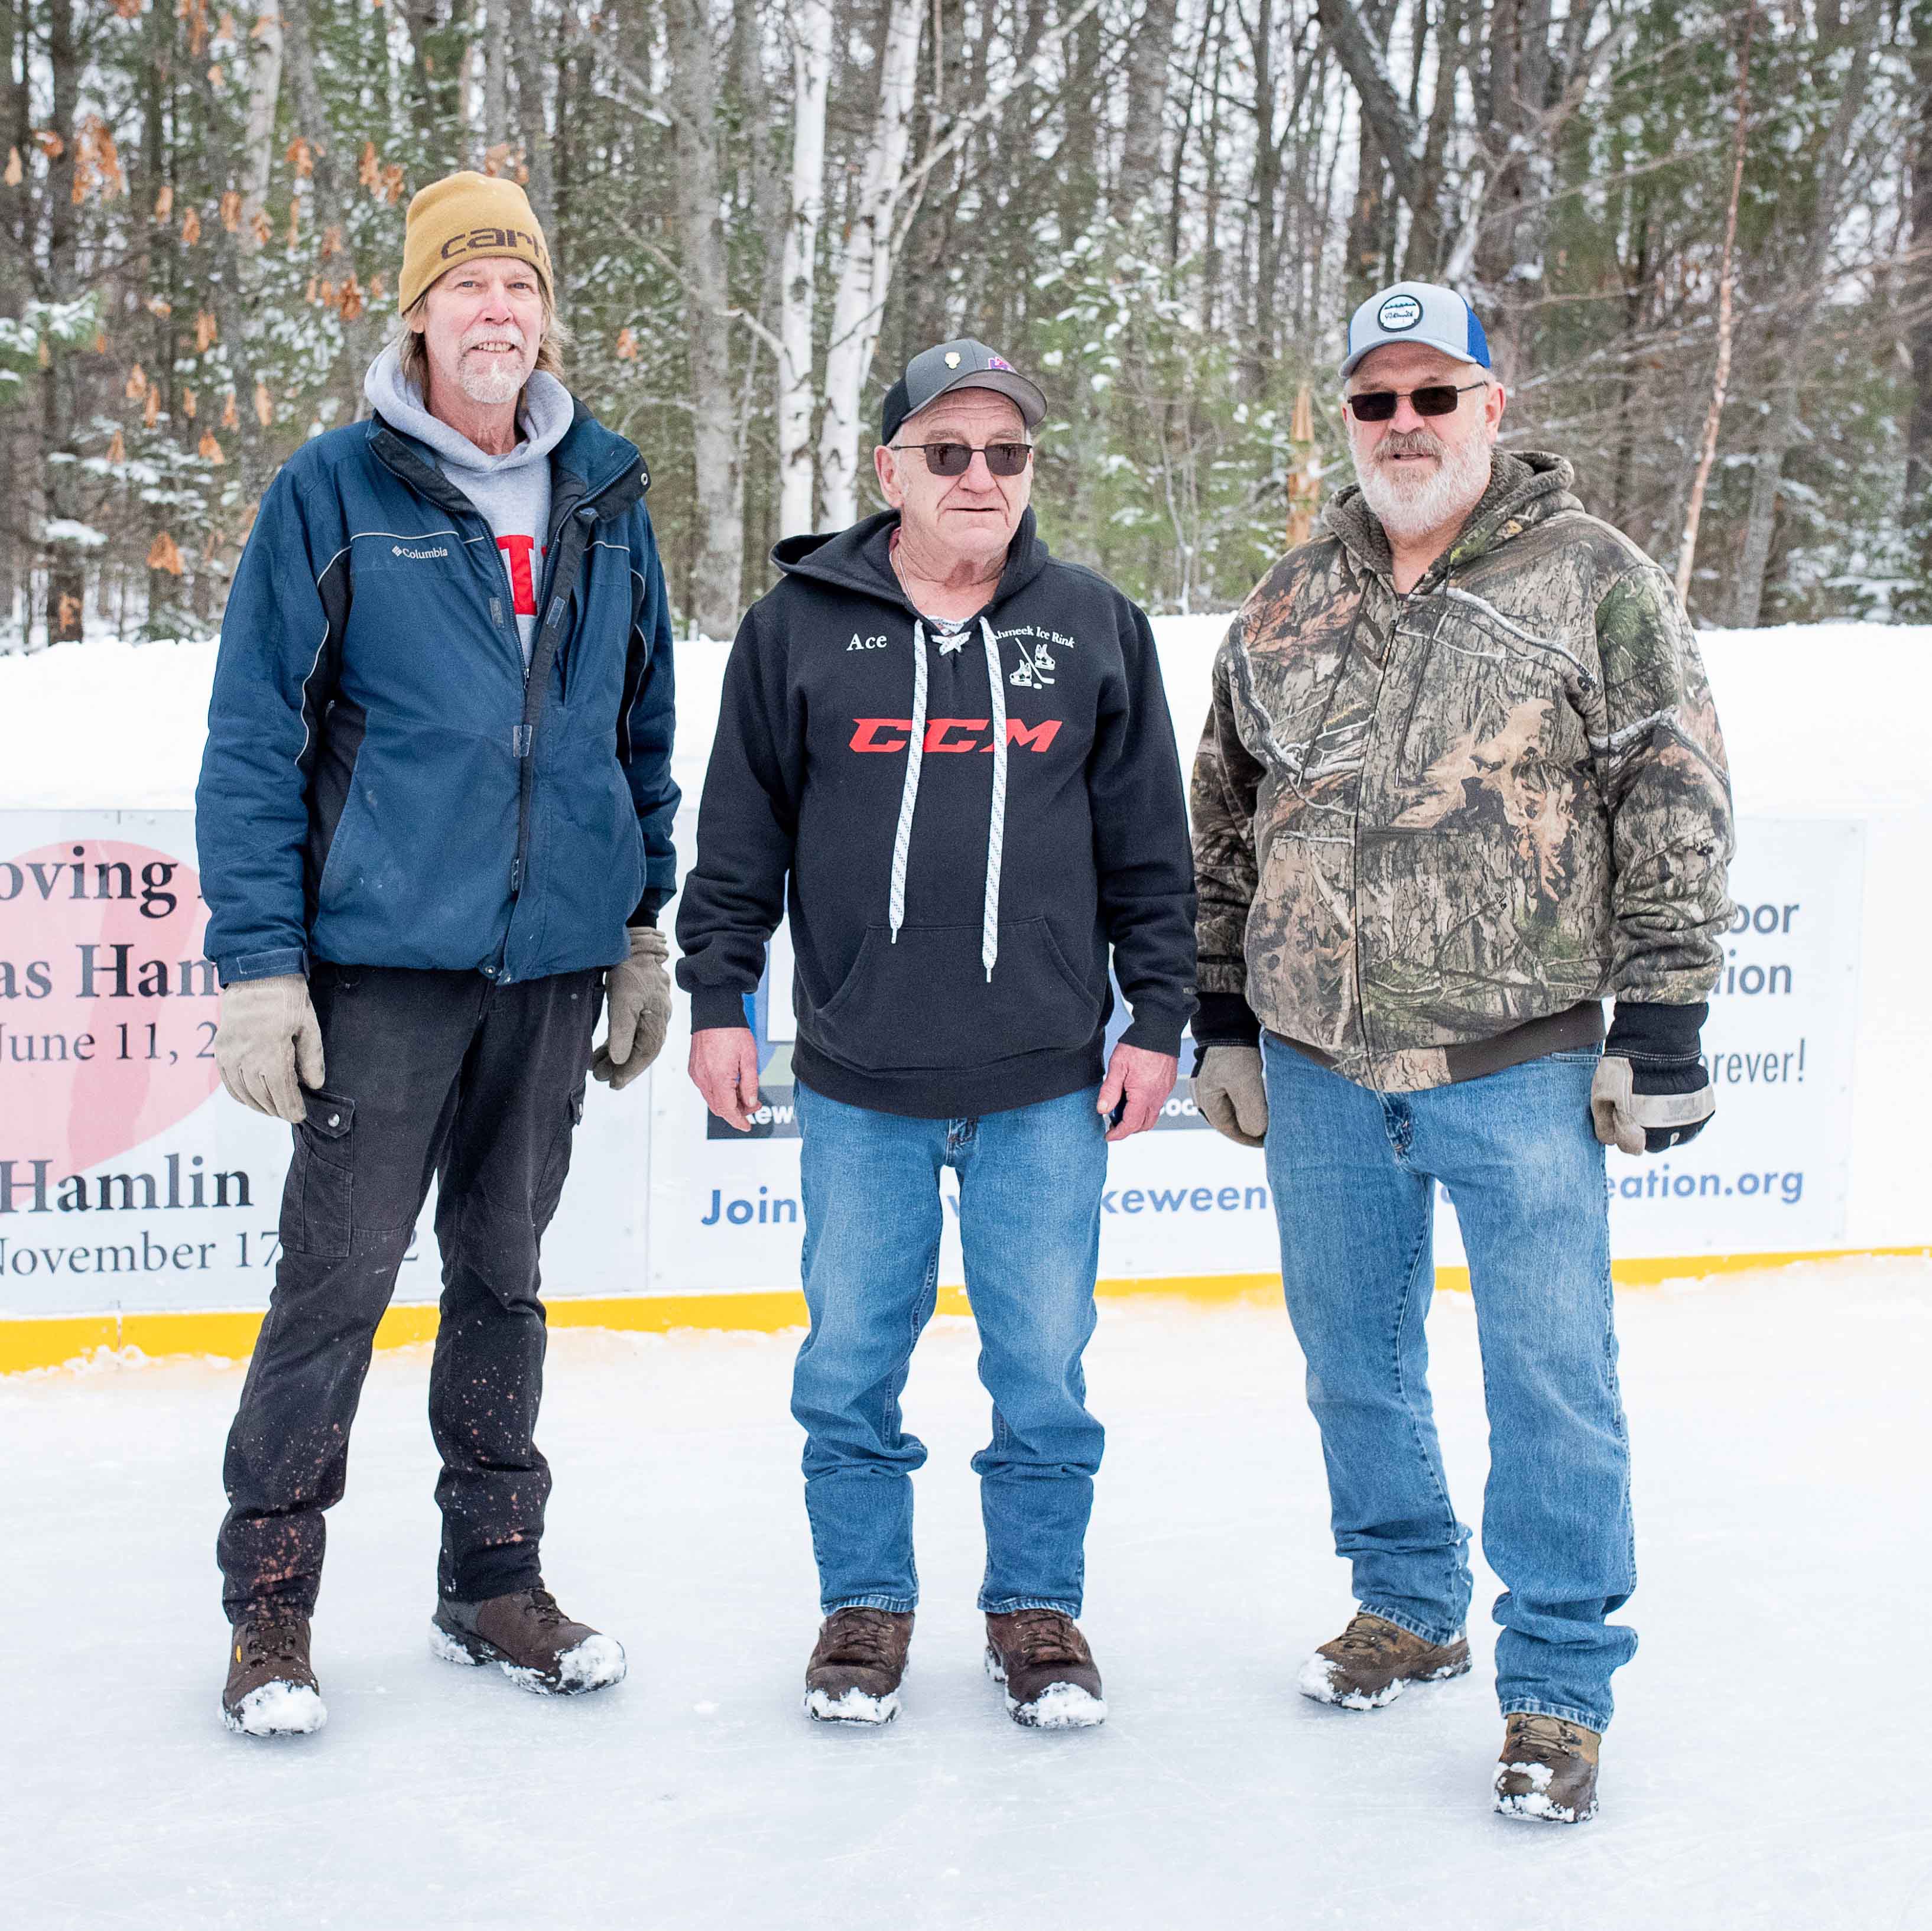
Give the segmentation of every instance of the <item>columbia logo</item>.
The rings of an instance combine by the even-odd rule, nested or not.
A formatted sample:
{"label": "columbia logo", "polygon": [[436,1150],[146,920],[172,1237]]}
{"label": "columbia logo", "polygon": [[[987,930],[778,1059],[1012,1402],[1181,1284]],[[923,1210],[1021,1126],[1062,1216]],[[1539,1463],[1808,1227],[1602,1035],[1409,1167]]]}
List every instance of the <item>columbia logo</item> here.
{"label": "columbia logo", "polygon": [[423,548],[409,547],[400,544],[392,545],[392,555],[414,560],[426,560],[446,557],[449,554],[446,547],[440,546]]}

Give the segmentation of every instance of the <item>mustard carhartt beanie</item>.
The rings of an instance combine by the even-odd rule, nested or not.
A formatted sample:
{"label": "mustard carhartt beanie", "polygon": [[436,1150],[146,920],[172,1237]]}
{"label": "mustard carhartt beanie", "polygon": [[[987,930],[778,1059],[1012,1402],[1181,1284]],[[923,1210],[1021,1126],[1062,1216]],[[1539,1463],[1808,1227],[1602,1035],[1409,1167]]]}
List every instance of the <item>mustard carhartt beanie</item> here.
{"label": "mustard carhartt beanie", "polygon": [[462,170],[424,187],[412,198],[406,215],[404,264],[398,290],[399,309],[405,313],[446,270],[467,257],[509,256],[523,260],[536,268],[547,295],[554,300],[550,260],[544,237],[524,189],[513,181]]}

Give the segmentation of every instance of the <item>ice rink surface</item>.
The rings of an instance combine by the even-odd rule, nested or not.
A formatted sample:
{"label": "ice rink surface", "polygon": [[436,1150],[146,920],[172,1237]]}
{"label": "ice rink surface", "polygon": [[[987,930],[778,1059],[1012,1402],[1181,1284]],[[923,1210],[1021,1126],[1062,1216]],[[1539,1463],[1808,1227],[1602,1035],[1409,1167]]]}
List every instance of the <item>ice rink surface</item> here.
{"label": "ice rink surface", "polygon": [[[813,1727],[798,1706],[816,1604],[785,1388],[795,1336],[557,1334],[541,1435],[557,1474],[546,1568],[566,1608],[626,1641],[630,1680],[583,1701],[540,1699],[428,1654],[436,1525],[422,1348],[378,1356],[368,1386],[316,1629],[329,1724],[317,1738],[266,1745],[226,1735],[215,1716],[224,1644],[212,1558],[221,1440],[242,1381],[238,1366],[109,1362],[0,1380],[11,1576],[0,1598],[8,1780],[0,1922],[14,1931],[184,1927],[758,1927],[1108,1931],[1143,1927],[1718,1927],[1932,1931],[1932,1839],[1924,1781],[1932,1264],[1864,1260],[1621,1296],[1625,1390],[1636,1447],[1641,1652],[1619,1679],[1598,1821],[1575,1829],[1503,1822],[1487,1809],[1499,1728],[1488,1679],[1493,1579],[1479,1569],[1474,1674],[1363,1716],[1316,1707],[1293,1692],[1295,1669],[1348,1612],[1294,1341],[1277,1306],[1111,1301],[1089,1358],[1094,1405],[1111,1430],[1090,1544],[1088,1615],[1113,1717],[1102,1731],[1053,1736],[1016,1729],[979,1665],[977,1506],[966,1461],[986,1429],[969,1321],[937,1321],[917,1358],[906,1410],[933,1453],[918,1484],[922,1608],[900,1720],[876,1734]],[[1438,1410],[1458,1507],[1473,1519],[1486,1459],[1473,1315],[1466,1297],[1440,1295],[1432,1318]]]}

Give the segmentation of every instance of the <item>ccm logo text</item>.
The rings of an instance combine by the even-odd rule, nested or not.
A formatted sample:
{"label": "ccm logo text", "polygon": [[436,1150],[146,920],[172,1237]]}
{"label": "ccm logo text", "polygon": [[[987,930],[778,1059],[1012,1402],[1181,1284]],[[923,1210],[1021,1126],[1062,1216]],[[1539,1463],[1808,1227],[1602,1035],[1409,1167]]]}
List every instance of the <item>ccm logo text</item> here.
{"label": "ccm logo text", "polygon": [[[990,719],[940,718],[928,719],[922,745],[925,753],[992,751]],[[861,718],[854,719],[855,730],[848,748],[860,753],[890,753],[905,751],[910,740],[911,720],[902,718]],[[1031,726],[1010,715],[1006,721],[1006,742],[1039,754],[1048,750],[1064,721],[1049,718]]]}

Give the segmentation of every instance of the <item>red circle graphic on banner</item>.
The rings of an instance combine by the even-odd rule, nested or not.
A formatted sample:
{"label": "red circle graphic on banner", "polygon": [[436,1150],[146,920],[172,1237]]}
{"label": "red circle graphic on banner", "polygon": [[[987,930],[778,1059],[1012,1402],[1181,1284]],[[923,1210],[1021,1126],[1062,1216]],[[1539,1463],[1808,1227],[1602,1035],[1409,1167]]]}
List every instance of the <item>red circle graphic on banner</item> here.
{"label": "red circle graphic on banner", "polygon": [[213,966],[201,956],[206,915],[195,869],[161,850],[122,841],[86,838],[62,841],[0,860],[0,1152],[22,1177],[40,1160],[52,1180],[84,1171],[148,1140],[200,1107],[219,1083],[212,1047],[220,1006]]}

